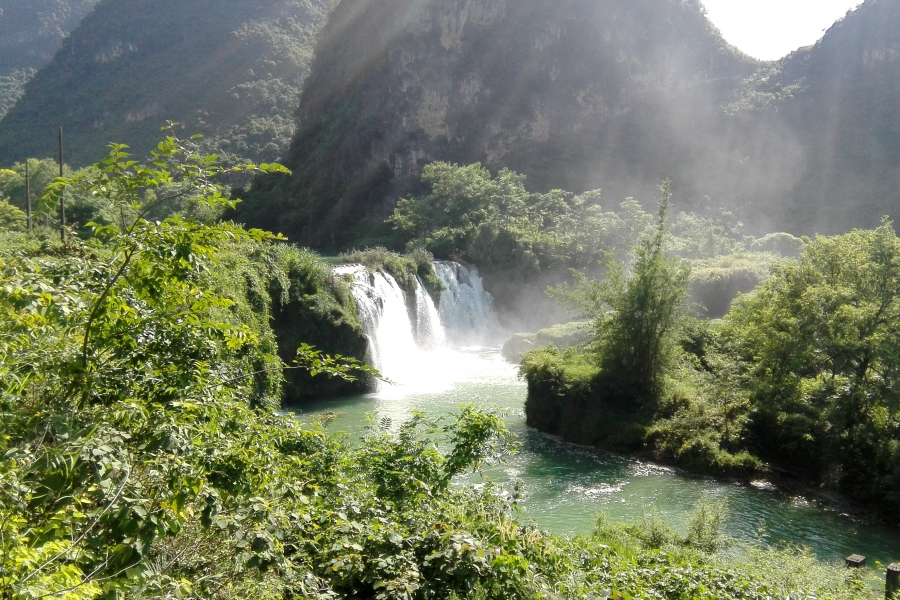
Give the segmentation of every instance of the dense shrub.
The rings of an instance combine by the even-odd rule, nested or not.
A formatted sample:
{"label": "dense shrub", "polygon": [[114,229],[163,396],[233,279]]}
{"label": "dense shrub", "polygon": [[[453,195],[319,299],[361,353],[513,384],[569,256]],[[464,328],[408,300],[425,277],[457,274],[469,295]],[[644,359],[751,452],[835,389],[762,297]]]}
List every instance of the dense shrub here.
{"label": "dense shrub", "polygon": [[[437,421],[415,413],[406,423],[380,422],[357,446],[324,432],[325,416],[304,422],[271,409],[283,363],[272,358],[272,334],[266,328],[270,298],[295,298],[333,286],[335,301],[348,293],[340,282],[332,284],[326,267],[309,253],[277,245],[269,234],[173,216],[157,222],[135,217],[129,227],[99,226],[90,244],[73,237],[64,244],[19,233],[0,232],[0,237],[0,446],[0,599],[22,600],[53,596],[64,600],[201,598],[270,600],[356,598],[388,600],[582,598],[597,597],[747,599],[818,596],[847,598],[856,588],[808,579],[778,587],[707,552],[717,545],[715,514],[698,514],[684,543],[658,526],[642,545],[680,544],[689,548],[619,552],[598,537],[556,538],[516,519],[518,497],[490,484],[480,488],[453,485],[457,478],[516,449],[498,413],[464,406],[457,414]],[[55,183],[49,197],[81,184],[124,206],[138,206],[145,187],[163,194],[201,188],[205,204],[228,202],[209,181],[221,173],[211,158],[201,157],[172,137],[161,144],[151,164],[135,165],[116,146],[108,162],[96,166],[96,179],[80,176]],[[339,378],[370,370],[351,360],[327,356],[301,344],[295,365]],[[568,368],[574,354],[548,374],[588,380],[595,365]]]}
{"label": "dense shrub", "polygon": [[413,247],[407,254],[400,254],[379,246],[360,251],[354,250],[340,254],[339,259],[345,263],[356,263],[361,264],[373,271],[390,273],[405,292],[414,293],[417,276],[436,303],[439,299],[440,294],[444,289],[443,284],[433,267],[433,257],[431,253],[420,247]]}
{"label": "dense shrub", "polygon": [[726,331],[734,340],[736,358],[746,365],[745,391],[749,394],[753,408],[752,422],[753,446],[762,456],[803,471],[805,475],[862,500],[900,507],[900,474],[897,470],[900,448],[900,403],[895,384],[900,365],[897,340],[900,333],[900,240],[887,220],[878,229],[808,240],[799,259],[774,266],[772,277],[751,294],[739,299],[726,318]]}

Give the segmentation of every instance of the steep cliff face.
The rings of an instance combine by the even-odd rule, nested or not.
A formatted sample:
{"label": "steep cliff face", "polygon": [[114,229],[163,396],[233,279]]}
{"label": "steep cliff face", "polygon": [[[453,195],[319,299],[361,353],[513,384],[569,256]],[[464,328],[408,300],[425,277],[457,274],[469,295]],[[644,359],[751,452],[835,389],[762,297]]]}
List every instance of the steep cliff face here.
{"label": "steep cliff face", "polygon": [[410,189],[425,163],[438,159],[462,162],[482,161],[492,168],[506,166],[527,174],[532,187],[542,188],[642,190],[693,166],[700,151],[692,141],[698,133],[723,135],[716,152],[719,164],[733,159],[720,107],[758,64],[729,47],[705,18],[699,2],[676,0],[412,0],[343,0],[325,30],[299,110],[300,126],[286,161],[295,172],[286,190],[289,198],[280,204],[274,194],[244,209],[266,225],[299,236],[306,244],[340,245],[367,232],[388,213],[397,195]]}
{"label": "steep cliff face", "polygon": [[785,194],[784,218],[816,230],[833,232],[845,230],[847,225],[872,227],[883,214],[900,219],[900,3],[896,0],[868,0],[833,26],[817,44],[788,56],[781,66],[781,85],[795,85],[797,91],[781,109],[786,128],[801,140],[804,159],[802,175],[797,185]]}
{"label": "steep cliff face", "polygon": [[61,51],[27,84],[24,96],[0,123],[0,165],[31,156],[52,156],[54,127],[61,125],[66,130],[68,162],[81,166],[102,157],[109,142],[128,143],[136,153],[144,153],[158,141],[160,127],[168,120],[182,123],[187,133],[203,133],[209,137],[209,148],[227,158],[273,161],[281,154],[293,131],[293,116],[318,32],[335,0],[104,0],[64,41]]}
{"label": "steep cliff face", "polygon": [[679,209],[729,208],[738,212],[753,231],[831,232],[876,224],[881,215],[897,211],[900,104],[900,1],[869,0],[832,28],[820,43],[772,64],[753,61],[727,45],[705,17],[700,3],[688,0],[342,0],[325,30],[299,110],[300,124],[286,161],[295,173],[288,181],[260,181],[240,214],[243,219],[285,232],[303,243],[329,248],[376,239],[385,232],[380,224],[400,195],[415,192],[421,166],[435,160],[484,163],[494,170],[505,166],[527,175],[531,189],[564,188],[575,192],[602,187],[607,198],[653,199],[659,180],[673,178]]}

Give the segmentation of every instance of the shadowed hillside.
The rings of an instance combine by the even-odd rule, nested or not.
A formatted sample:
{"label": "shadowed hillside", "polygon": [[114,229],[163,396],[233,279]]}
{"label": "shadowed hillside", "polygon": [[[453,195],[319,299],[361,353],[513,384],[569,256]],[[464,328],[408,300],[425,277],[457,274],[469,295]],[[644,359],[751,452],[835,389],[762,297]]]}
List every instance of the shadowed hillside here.
{"label": "shadowed hillside", "polygon": [[289,181],[259,181],[239,216],[245,220],[286,232],[295,239],[324,248],[343,246],[359,238],[378,239],[379,225],[400,196],[415,191],[421,166],[437,159],[467,164],[478,160],[493,170],[507,167],[527,175],[530,190],[561,188],[578,191],[602,187],[606,198],[652,199],[656,183],[673,177],[679,209],[727,208],[736,211],[753,231],[788,229],[801,233],[873,225],[895,206],[897,127],[899,117],[896,31],[900,31],[897,0],[872,0],[831,29],[822,42],[776,63],[759,63],[730,47],[706,18],[699,2],[675,0],[603,1],[411,0],[342,0],[326,28],[299,111],[300,125],[285,163],[295,171]]}
{"label": "shadowed hillside", "polygon": [[275,160],[293,132],[292,112],[297,103],[317,33],[334,1],[330,0],[220,1],[206,0],[120,0],[102,2],[64,42],[61,52],[27,85],[25,96],[0,124],[0,163],[9,163],[27,156],[51,156],[54,128],[61,124],[67,132],[67,161],[79,166],[100,159],[108,142],[126,142],[138,152],[147,151],[158,138],[160,128],[168,120],[180,122],[190,131],[207,134],[209,149],[219,151],[228,159]]}
{"label": "shadowed hillside", "polygon": [[28,79],[32,76],[34,71],[50,61],[65,37],[95,5],[98,0],[0,0],[0,118],[2,118],[20,96]]}
{"label": "shadowed hillside", "polygon": [[806,229],[833,233],[845,231],[851,226],[874,227],[883,214],[900,219],[900,0],[868,0],[855,11],[836,23],[816,45],[794,53],[783,61],[780,85],[795,85],[798,90],[781,110],[788,129],[802,141],[804,168],[799,182],[784,195],[783,219]]}

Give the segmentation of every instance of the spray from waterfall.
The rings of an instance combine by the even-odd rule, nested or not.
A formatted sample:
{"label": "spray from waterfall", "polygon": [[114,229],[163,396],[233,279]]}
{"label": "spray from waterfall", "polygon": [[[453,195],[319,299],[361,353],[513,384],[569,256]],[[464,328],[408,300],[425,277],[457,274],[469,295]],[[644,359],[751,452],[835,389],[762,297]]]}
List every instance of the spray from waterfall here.
{"label": "spray from waterfall", "polygon": [[503,330],[495,312],[491,295],[484,290],[481,277],[475,267],[466,267],[458,263],[447,261],[436,261],[433,265],[445,288],[440,299],[440,318],[452,343],[459,346],[482,346],[499,345],[503,340]]}
{"label": "spray from waterfall", "polygon": [[352,291],[364,333],[369,341],[366,361],[380,371],[392,384],[377,383],[379,397],[398,397],[410,393],[437,392],[449,389],[462,378],[484,366],[474,354],[461,351],[460,346],[474,347],[499,343],[501,330],[493,309],[493,301],[483,288],[476,271],[451,262],[438,262],[435,268],[445,287],[438,308],[418,277],[414,289],[405,292],[390,274],[370,271],[362,265],[347,265],[334,269],[338,275],[349,275],[353,278]]}

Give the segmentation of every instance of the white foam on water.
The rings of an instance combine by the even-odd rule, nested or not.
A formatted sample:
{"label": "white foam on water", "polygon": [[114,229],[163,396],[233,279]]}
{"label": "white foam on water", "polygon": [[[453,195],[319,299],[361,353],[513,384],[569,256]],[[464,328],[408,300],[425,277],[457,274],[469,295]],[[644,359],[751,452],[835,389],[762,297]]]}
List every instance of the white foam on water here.
{"label": "white foam on water", "polygon": [[[435,263],[447,289],[442,293],[439,310],[417,277],[414,295],[408,300],[402,289],[390,274],[370,271],[361,265],[349,265],[336,268],[335,273],[353,275],[352,290],[364,332],[369,341],[369,353],[366,360],[390,382],[378,382],[374,396],[380,399],[398,399],[413,394],[442,393],[460,383],[514,376],[509,366],[482,352],[482,344],[500,331],[490,296],[482,289],[480,278],[456,263]],[[459,340],[466,340],[467,346],[458,346]],[[452,336],[446,326],[447,321],[451,323]]]}

